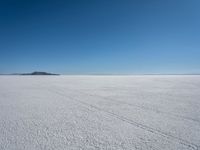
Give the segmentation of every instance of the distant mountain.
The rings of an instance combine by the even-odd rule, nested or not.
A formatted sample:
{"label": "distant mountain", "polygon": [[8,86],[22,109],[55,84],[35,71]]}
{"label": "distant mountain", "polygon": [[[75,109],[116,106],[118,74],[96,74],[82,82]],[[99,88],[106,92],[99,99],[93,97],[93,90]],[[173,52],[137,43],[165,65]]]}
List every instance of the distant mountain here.
{"label": "distant mountain", "polygon": [[20,75],[60,75],[58,74],[49,73],[45,72],[40,72],[36,71],[31,73],[27,73],[17,74]]}

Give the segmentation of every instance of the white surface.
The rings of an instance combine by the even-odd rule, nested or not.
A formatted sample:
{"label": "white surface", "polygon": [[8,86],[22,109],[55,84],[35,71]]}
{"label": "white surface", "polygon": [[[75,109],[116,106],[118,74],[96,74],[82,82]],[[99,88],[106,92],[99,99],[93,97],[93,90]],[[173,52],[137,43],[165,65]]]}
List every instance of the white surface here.
{"label": "white surface", "polygon": [[81,149],[124,149],[135,150],[139,149],[146,150],[196,150],[200,148],[200,76],[188,76],[185,75],[181,76],[0,76],[0,150],[61,150],[68,149],[72,150]]}

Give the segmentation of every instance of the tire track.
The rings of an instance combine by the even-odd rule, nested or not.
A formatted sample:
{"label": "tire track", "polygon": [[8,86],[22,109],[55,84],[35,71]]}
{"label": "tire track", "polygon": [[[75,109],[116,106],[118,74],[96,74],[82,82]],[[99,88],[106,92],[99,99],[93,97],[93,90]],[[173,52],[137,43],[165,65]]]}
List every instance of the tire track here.
{"label": "tire track", "polygon": [[[182,119],[195,122],[196,123],[199,125],[200,125],[200,120],[199,120],[189,117],[184,116],[171,113],[155,109],[152,109],[148,107],[138,105],[130,103],[125,102],[123,101],[110,98],[104,97],[106,96],[102,96],[95,94],[89,94],[85,92],[79,91],[78,90],[66,89],[73,92],[77,92],[82,94],[85,95],[92,97],[99,97],[99,98],[113,102],[118,102],[120,104],[127,104],[129,106],[136,107],[134,108],[139,108],[143,110],[152,111],[150,112],[160,113],[170,117],[173,117],[178,119]],[[59,89],[59,91],[66,92],[64,91]]]}
{"label": "tire track", "polygon": [[167,112],[162,111],[154,109],[149,108],[144,106],[137,105],[130,103],[125,102],[123,101],[110,98],[107,98],[107,97],[94,94],[90,94],[82,92],[81,93],[86,95],[88,96],[92,96],[97,97],[110,101],[114,102],[118,102],[120,104],[127,104],[127,105],[142,109],[142,110],[153,111],[151,112],[161,113],[167,116],[176,118],[181,119],[192,121],[199,124],[200,126],[200,121],[196,119],[189,117],[178,115]]}
{"label": "tire track", "polygon": [[174,140],[183,145],[187,146],[189,148],[187,149],[199,150],[198,147],[199,146],[195,144],[183,139],[172,135],[164,132],[160,130],[156,129],[153,128],[137,122],[120,115],[114,113],[104,109],[98,107],[88,103],[82,101],[66,95],[62,92],[60,92],[60,90],[54,88],[54,90],[50,89],[49,90],[65,98],[67,97],[71,99],[72,99],[78,103],[79,103],[85,106],[95,109],[95,110],[103,112],[110,116],[118,119],[122,121],[127,123],[144,130],[152,133],[158,135],[160,135],[172,141]]}

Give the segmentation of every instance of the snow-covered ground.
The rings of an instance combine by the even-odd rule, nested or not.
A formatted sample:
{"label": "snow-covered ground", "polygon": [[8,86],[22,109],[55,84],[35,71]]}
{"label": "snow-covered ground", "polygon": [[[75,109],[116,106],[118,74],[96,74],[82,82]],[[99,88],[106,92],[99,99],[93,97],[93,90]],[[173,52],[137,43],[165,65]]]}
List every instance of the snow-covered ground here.
{"label": "snow-covered ground", "polygon": [[102,149],[111,150],[120,150],[124,149],[135,150],[196,150],[200,149],[200,76],[188,76],[184,75],[180,76],[171,75],[151,76],[142,76],[0,76],[0,150],[83,150]]}

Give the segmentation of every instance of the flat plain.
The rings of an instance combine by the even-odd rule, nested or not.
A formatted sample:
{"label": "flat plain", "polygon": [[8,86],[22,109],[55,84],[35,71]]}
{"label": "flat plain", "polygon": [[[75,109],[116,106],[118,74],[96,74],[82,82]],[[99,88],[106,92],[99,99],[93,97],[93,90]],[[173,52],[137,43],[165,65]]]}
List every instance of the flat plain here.
{"label": "flat plain", "polygon": [[200,75],[146,75],[124,76],[47,76],[1,76],[0,78],[0,150],[62,150],[66,149],[73,150],[91,150],[95,149],[110,150],[200,150]]}

